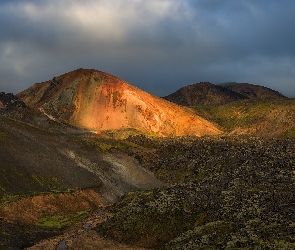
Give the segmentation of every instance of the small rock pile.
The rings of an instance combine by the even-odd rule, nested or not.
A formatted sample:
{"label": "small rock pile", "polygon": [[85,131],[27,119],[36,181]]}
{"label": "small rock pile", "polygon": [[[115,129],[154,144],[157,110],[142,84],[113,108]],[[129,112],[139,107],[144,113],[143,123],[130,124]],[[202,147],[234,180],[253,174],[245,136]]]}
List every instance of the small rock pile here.
{"label": "small rock pile", "polygon": [[21,101],[18,97],[11,93],[0,92],[0,108],[5,108],[9,109],[14,108],[27,108],[27,107],[23,101]]}

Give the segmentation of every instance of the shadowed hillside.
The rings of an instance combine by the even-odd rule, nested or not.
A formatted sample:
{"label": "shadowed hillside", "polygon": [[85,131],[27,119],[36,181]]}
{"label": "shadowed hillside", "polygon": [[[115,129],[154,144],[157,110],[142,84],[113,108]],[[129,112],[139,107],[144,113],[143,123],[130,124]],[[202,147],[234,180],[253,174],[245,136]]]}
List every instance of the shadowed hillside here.
{"label": "shadowed hillside", "polygon": [[[6,117],[0,116],[0,136],[1,146],[0,157],[1,167],[0,184],[1,186],[0,193],[2,197],[20,194],[29,194],[41,192],[48,192],[54,190],[78,189],[92,187],[97,188],[105,202],[112,202],[122,195],[126,192],[137,189],[154,187],[160,184],[152,175],[141,169],[137,162],[126,155],[117,153],[114,156],[110,151],[108,154],[104,153],[104,147],[108,149],[115,148],[119,146],[124,147],[129,145],[122,145],[113,140],[108,145],[107,140],[101,139],[86,133],[82,130],[73,131],[74,134],[55,132],[50,132]],[[140,175],[140,178],[134,179],[133,175]],[[118,163],[124,170],[116,166]]]}
{"label": "shadowed hillside", "polygon": [[202,82],[186,86],[181,88],[175,92],[162,98],[184,106],[211,105],[224,104],[235,101],[247,99],[262,98],[281,98],[286,97],[278,92],[262,86],[245,83],[228,83],[220,85],[213,84],[208,82]]}
{"label": "shadowed hillside", "polygon": [[263,86],[246,83],[224,83],[226,84],[222,84],[221,86],[240,94],[250,99],[260,98],[284,98],[285,96],[280,93],[279,92]]}
{"label": "shadowed hillside", "polygon": [[29,107],[41,110],[51,118],[61,122],[67,122],[73,125],[98,131],[105,130],[116,130],[124,128],[133,128],[144,132],[148,134],[157,134],[161,136],[178,135],[187,135],[191,134],[199,136],[207,134],[219,134],[221,131],[214,126],[213,124],[198,116],[189,109],[176,105],[154,96],[135,87],[120,79],[109,74],[94,70],[78,69],[43,83],[39,83],[20,93],[18,97],[26,103]]}
{"label": "shadowed hillside", "polygon": [[238,100],[245,99],[247,98],[243,95],[222,86],[217,85],[207,82],[201,82],[195,84],[186,86],[181,88],[175,92],[167,96],[163,97],[165,99],[172,102],[185,106],[207,105],[210,104],[221,104]]}
{"label": "shadowed hillside", "polygon": [[164,185],[152,173],[141,167],[137,160],[129,156],[121,150],[136,146],[136,144],[105,138],[101,138],[84,130],[48,122],[52,127],[48,130],[10,118],[5,115],[0,115],[0,248],[6,246],[10,249],[21,249],[53,234],[62,234],[58,229],[66,227],[76,221],[82,219],[100,206],[118,201],[121,196],[131,191],[155,188]]}

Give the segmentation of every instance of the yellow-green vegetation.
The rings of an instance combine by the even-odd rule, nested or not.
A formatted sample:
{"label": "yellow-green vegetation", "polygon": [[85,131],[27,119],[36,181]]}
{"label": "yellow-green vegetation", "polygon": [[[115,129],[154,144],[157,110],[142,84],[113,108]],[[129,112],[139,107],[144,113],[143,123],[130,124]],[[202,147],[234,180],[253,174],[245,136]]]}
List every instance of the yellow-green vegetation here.
{"label": "yellow-green vegetation", "polygon": [[114,139],[116,140],[125,139],[131,136],[143,135],[143,132],[140,131],[132,128],[124,128],[126,129],[112,130],[107,130],[103,131],[102,136],[104,138]]}
{"label": "yellow-green vegetation", "polygon": [[60,215],[52,215],[46,216],[38,220],[38,221],[36,224],[37,226],[49,228],[53,228],[60,229],[69,225],[77,221],[82,220],[88,216],[89,215],[89,211],[79,211],[74,214]]}
{"label": "yellow-green vegetation", "polygon": [[[294,122],[295,118],[295,99],[288,99],[281,98],[277,99],[256,99],[233,102],[221,105],[206,105],[193,107],[199,115],[215,122],[228,132],[230,132],[238,128],[244,129],[248,128],[265,130],[265,134],[274,132],[270,130],[276,130],[276,126],[286,131],[294,130],[295,126]],[[292,136],[295,134],[286,132],[285,135]]]}
{"label": "yellow-green vegetation", "polygon": [[25,194],[14,194],[7,192],[2,188],[0,186],[1,191],[0,204],[0,206],[2,206],[8,203],[21,199],[28,197],[31,197],[39,195],[56,195],[54,196],[59,197],[60,194],[71,193],[72,193],[78,190],[79,189],[73,189],[57,190],[53,190],[46,192],[36,192]]}
{"label": "yellow-green vegetation", "polygon": [[179,233],[193,228],[198,224],[203,222],[204,215],[201,211],[197,211],[194,205],[189,203],[184,199],[182,199],[180,194],[172,193],[166,190],[155,190],[151,191],[134,192],[127,195],[119,204],[114,206],[111,211],[117,213],[114,217],[108,220],[108,222],[99,226],[98,232],[124,241],[130,243],[135,243],[142,240],[155,239],[147,247],[158,247],[162,245],[168,240],[175,238]]}
{"label": "yellow-green vegetation", "polygon": [[98,138],[91,137],[87,137],[89,138],[84,138],[83,141],[88,145],[95,148],[96,150],[100,152],[104,152],[108,151],[113,148],[114,149],[120,149],[122,150],[127,149],[131,147],[135,147],[139,146],[134,143],[129,141],[117,139]]}
{"label": "yellow-green vegetation", "polygon": [[53,230],[46,228],[42,228],[35,226],[30,226],[26,224],[12,223],[0,219],[0,249],[6,250],[13,249],[26,249],[29,247],[45,238],[51,238],[57,234],[59,230]]}
{"label": "yellow-green vegetation", "polygon": [[55,176],[49,177],[40,176],[36,174],[32,174],[32,180],[41,186],[48,186],[53,189],[56,188],[60,187],[62,184],[62,180],[60,180],[56,177]]}
{"label": "yellow-green vegetation", "polygon": [[16,195],[8,193],[2,193],[2,194],[0,198],[0,206],[1,206],[13,201],[18,200],[22,198],[26,197],[26,195]]}
{"label": "yellow-green vegetation", "polygon": [[215,222],[210,222],[204,225],[195,227],[193,230],[189,230],[176,238],[165,245],[164,250],[181,249],[195,249],[196,246],[198,246],[202,249],[220,249],[224,245],[226,245],[227,241],[227,237],[237,229],[235,223],[224,221],[213,221]]}

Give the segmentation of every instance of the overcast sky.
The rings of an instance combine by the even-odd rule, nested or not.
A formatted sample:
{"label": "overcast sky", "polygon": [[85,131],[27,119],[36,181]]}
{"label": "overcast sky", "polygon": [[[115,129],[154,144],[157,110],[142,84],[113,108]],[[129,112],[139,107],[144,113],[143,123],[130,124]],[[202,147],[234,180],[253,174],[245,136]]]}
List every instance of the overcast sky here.
{"label": "overcast sky", "polygon": [[258,84],[277,90],[290,97],[295,97],[295,0],[289,0],[12,0],[0,0],[0,91],[17,93],[29,87],[35,83],[49,80],[54,77],[78,68],[92,68],[110,73],[142,89],[159,96],[167,95],[186,85],[204,81],[219,83],[232,81]]}

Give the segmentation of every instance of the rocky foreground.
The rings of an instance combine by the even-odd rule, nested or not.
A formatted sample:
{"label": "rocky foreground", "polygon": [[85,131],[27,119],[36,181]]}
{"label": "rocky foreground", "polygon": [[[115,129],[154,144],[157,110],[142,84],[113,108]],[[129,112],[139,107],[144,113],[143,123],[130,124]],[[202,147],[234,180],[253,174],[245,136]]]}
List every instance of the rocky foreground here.
{"label": "rocky foreground", "polygon": [[101,235],[131,244],[159,249],[235,249],[239,248],[248,249],[295,249],[295,213],[294,209],[295,199],[294,191],[295,185],[295,141],[290,139],[280,140],[264,140],[256,138],[231,138],[227,137],[195,139],[191,138],[160,140],[155,141],[141,137],[134,137],[129,140],[148,149],[145,153],[137,148],[133,152],[134,156],[146,167],[154,172],[157,176],[171,185],[165,188],[148,191],[130,193],[110,209],[116,215],[97,227],[97,232]]}
{"label": "rocky foreground", "polygon": [[183,98],[193,93],[192,88],[199,87],[203,92],[195,91],[198,95],[189,97],[202,102],[183,104],[196,106],[192,108],[182,107],[149,94],[109,74],[94,70],[78,69],[43,83],[39,83],[17,95],[0,92],[0,249],[91,249],[295,249],[295,196],[293,192],[295,185],[295,99],[283,98],[279,93],[262,87],[246,84],[233,84],[220,86],[204,83],[185,88]]}
{"label": "rocky foreground", "polygon": [[[103,146],[99,151],[107,160],[109,156],[119,157],[123,155],[153,173],[163,183],[162,187],[126,193],[120,200],[104,210],[103,213],[114,216],[98,224],[82,236],[67,242],[69,249],[98,249],[103,244],[118,246],[122,244],[128,249],[150,248],[155,249],[295,249],[295,243],[295,196],[293,191],[295,187],[295,139],[264,139],[255,137],[237,136],[154,138],[148,138],[142,135],[136,135],[121,140],[101,137],[88,137],[92,144]],[[57,229],[46,229],[39,217],[33,225],[9,223],[5,220],[1,221],[0,243],[4,246],[13,246],[7,249],[20,249],[14,246],[39,246],[37,242],[53,235],[59,235],[47,241],[55,248],[64,235],[71,235],[67,228]],[[25,199],[7,204],[1,212],[10,211],[5,217],[13,220],[18,215],[17,204],[24,204]],[[51,198],[71,208],[70,202],[66,203],[65,195],[52,194]],[[75,215],[78,219],[81,211],[89,213],[97,207],[85,208],[80,207]],[[60,225],[59,217],[52,215],[49,219]],[[59,211],[62,220],[70,214],[64,214]]]}

